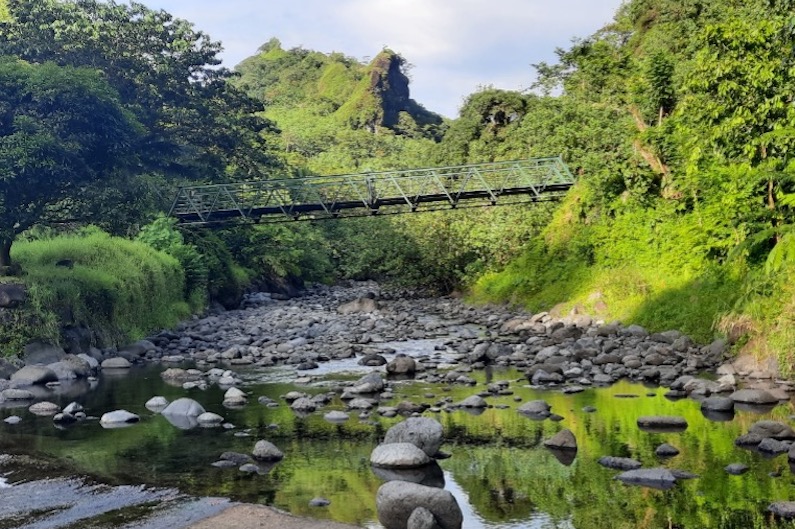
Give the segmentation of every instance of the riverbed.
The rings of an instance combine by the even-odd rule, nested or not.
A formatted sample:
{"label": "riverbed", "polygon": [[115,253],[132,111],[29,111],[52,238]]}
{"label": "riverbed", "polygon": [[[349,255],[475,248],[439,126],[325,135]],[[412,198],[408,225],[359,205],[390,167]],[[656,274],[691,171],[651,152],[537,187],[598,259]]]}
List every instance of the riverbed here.
{"label": "riverbed", "polygon": [[[441,450],[451,454],[421,479],[452,492],[462,509],[466,529],[650,527],[719,528],[792,527],[767,513],[770,502],[795,499],[795,482],[785,454],[775,458],[735,446],[734,441],[762,418],[790,423],[791,402],[785,400],[775,406],[739,409],[727,420],[709,420],[695,398],[671,398],[667,387],[623,379],[602,387],[587,386],[572,394],[561,390],[571,385],[532,385],[523,368],[512,365],[461,366],[459,353],[449,342],[449,332],[488,337],[488,327],[460,319],[435,326],[437,315],[418,315],[435,336],[398,337],[373,331],[366,339],[357,331],[362,346],[351,357],[318,362],[317,368],[296,370],[297,364],[207,363],[207,355],[200,355],[198,365],[185,354],[183,362],[146,361],[127,369],[103,372],[94,383],[81,382],[79,391],[54,388],[46,398],[63,406],[76,399],[90,417],[67,428],[56,428],[51,418],[34,415],[24,407],[2,407],[0,418],[16,415],[23,419],[17,424],[0,423],[0,451],[50,462],[53,473],[102,485],[131,487],[146,499],[134,505],[159,505],[165,496],[176,502],[210,498],[269,505],[297,514],[379,529],[374,497],[383,480],[369,465],[369,456],[389,427],[405,418],[384,416],[375,411],[350,410],[342,391],[365,373],[380,372],[389,387],[378,399],[378,406],[390,407],[406,401],[428,407],[421,415],[437,419],[444,427],[446,441]],[[666,490],[626,485],[615,479],[618,472],[597,464],[600,456],[633,457],[645,466],[678,469],[698,475]],[[225,386],[188,387],[162,380],[161,373],[169,368],[205,370],[222,365],[235,373],[249,398],[244,406],[224,407]],[[143,405],[155,394],[171,400],[188,396],[225,419],[222,427],[181,429]],[[284,460],[252,472],[212,466],[225,451],[249,453],[258,439],[268,439],[284,452]],[[432,368],[409,377],[389,378],[385,367],[360,366],[361,357],[377,349],[388,361],[402,353],[423,360]],[[23,465],[0,462],[4,494],[44,478]],[[292,391],[332,397],[323,408],[313,413],[295,413],[283,397]],[[644,416],[676,416],[686,419],[687,429],[654,433],[638,428],[637,419]],[[541,444],[563,428],[571,430],[579,444],[575,457],[562,457]],[[104,429],[96,418],[117,408],[140,415],[142,421],[125,428]],[[533,420],[517,412],[518,405],[539,398],[549,403],[558,420]],[[314,318],[331,326],[336,319],[338,302],[315,305]],[[451,405],[477,394],[487,395],[486,409],[462,409]],[[294,300],[268,302],[256,310],[290,312]],[[661,458],[654,451],[665,442],[679,449],[678,456]],[[469,380],[452,382],[436,375],[459,368]],[[349,420],[329,423],[322,415],[333,410],[348,412]],[[730,476],[723,468],[733,463],[748,465],[747,473]],[[6,527],[57,527],[27,520]],[[311,506],[312,499],[328,499],[327,506]],[[267,318],[260,317],[259,324],[266,335]],[[488,395],[486,389],[496,386],[504,389]],[[35,520],[49,517],[45,509]],[[89,500],[75,495],[76,504]],[[430,305],[423,301],[416,312]]]}

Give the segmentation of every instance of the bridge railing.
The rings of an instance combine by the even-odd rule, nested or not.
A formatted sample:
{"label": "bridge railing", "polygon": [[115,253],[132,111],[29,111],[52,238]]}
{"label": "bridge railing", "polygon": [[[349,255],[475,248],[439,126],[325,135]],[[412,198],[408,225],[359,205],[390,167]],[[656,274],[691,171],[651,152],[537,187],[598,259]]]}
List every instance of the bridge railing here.
{"label": "bridge railing", "polygon": [[455,208],[462,204],[471,205],[500,204],[552,200],[561,197],[574,182],[573,176],[559,157],[454,166],[248,182],[190,186],[180,188],[169,213],[186,223],[209,223],[240,219],[248,219],[258,222],[275,222],[305,218],[326,218]]}

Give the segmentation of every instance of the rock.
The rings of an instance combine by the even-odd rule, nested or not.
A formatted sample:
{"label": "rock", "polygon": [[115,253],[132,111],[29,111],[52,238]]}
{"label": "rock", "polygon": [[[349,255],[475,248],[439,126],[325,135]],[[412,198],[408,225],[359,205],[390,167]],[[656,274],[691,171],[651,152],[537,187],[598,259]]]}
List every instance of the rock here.
{"label": "rock", "polygon": [[196,418],[199,425],[204,426],[216,426],[222,424],[224,420],[223,416],[210,412],[204,412]]}
{"label": "rock", "polygon": [[440,527],[436,522],[436,520],[432,512],[422,507],[418,507],[412,511],[412,512],[408,519],[406,529],[439,529]]}
{"label": "rock", "polygon": [[37,365],[27,365],[12,375],[10,380],[18,386],[31,385],[42,385],[50,382],[54,382],[58,380],[57,375],[51,370],[43,366]]}
{"label": "rock", "polygon": [[149,410],[153,412],[158,413],[162,411],[169,405],[169,401],[165,397],[161,396],[154,396],[145,403],[145,407]]}
{"label": "rock", "polygon": [[734,463],[725,467],[726,472],[732,475],[741,475],[747,472],[750,468],[746,465],[741,463]]}
{"label": "rock", "polygon": [[77,413],[84,411],[83,406],[76,402],[72,402],[62,410],[65,414],[74,415]]}
{"label": "rock", "polygon": [[36,415],[41,416],[52,416],[61,411],[61,407],[52,402],[42,401],[32,405],[28,408],[30,412]]}
{"label": "rock", "polygon": [[379,445],[373,450],[370,457],[370,461],[373,466],[383,468],[394,469],[415,468],[424,466],[431,462],[431,458],[422,449],[411,443],[401,442],[403,443],[387,443]]}
{"label": "rock", "polygon": [[319,497],[318,497],[311,499],[309,502],[309,506],[312,507],[325,507],[331,504],[331,501],[325,498]]}
{"label": "rock", "polygon": [[778,403],[778,399],[766,390],[758,389],[744,389],[733,392],[729,397],[735,402],[751,404],[774,404]]}
{"label": "rock", "polygon": [[787,519],[791,519],[795,518],[795,501],[781,501],[772,503],[768,506],[767,510],[776,516]]}
{"label": "rock", "polygon": [[637,419],[637,425],[641,430],[653,432],[658,431],[666,432],[667,431],[683,431],[687,429],[688,425],[687,421],[683,417],[675,416],[644,416]]}
{"label": "rock", "polygon": [[734,408],[734,402],[731,398],[718,396],[712,396],[705,399],[701,402],[701,411],[733,412]]}
{"label": "rock", "polygon": [[151,341],[145,340],[140,340],[125,346],[118,351],[120,356],[136,358],[144,357],[148,353],[156,350],[157,348]]}
{"label": "rock", "polygon": [[15,401],[32,400],[36,397],[30,391],[22,389],[12,388],[3,390],[1,394],[4,400]]}
{"label": "rock", "polygon": [[387,364],[387,360],[382,356],[378,354],[370,354],[361,358],[357,364],[370,367],[376,367],[381,366]]}
{"label": "rock", "polygon": [[398,481],[391,481],[382,485],[379,489],[376,496],[376,506],[379,520],[385,529],[407,529],[408,521],[414,511],[419,508],[424,508],[432,514],[438,526],[442,529],[461,529],[463,522],[463,514],[456,500],[449,491],[408,482]]}
{"label": "rock", "polygon": [[0,308],[16,308],[25,303],[27,296],[26,286],[22,284],[4,283],[0,285]]}
{"label": "rock", "polygon": [[378,372],[372,372],[359,379],[355,384],[354,387],[347,390],[351,393],[362,394],[380,393],[384,389],[385,385],[384,380]]}
{"label": "rock", "polygon": [[116,428],[130,425],[140,421],[140,417],[126,410],[115,410],[117,411],[108,412],[102,415],[100,419],[100,424],[105,428]]}
{"label": "rock", "polygon": [[577,443],[574,435],[569,429],[563,429],[551,438],[543,442],[544,446],[551,448],[577,451]]}
{"label": "rock", "polygon": [[785,453],[790,449],[790,443],[772,438],[766,438],[761,441],[757,447],[757,450],[762,453],[773,455],[777,455]]}
{"label": "rock", "polygon": [[641,468],[642,464],[638,461],[630,458],[606,456],[602,456],[598,461],[599,464],[608,468],[619,470],[633,470]]}
{"label": "rock", "polygon": [[624,472],[614,478],[623,482],[623,483],[665,490],[672,488],[676,482],[676,478],[670,470],[663,468],[657,468],[645,469],[641,468]]}
{"label": "rock", "polygon": [[656,448],[655,453],[658,457],[674,457],[680,453],[679,449],[667,443],[663,443]]}
{"label": "rock", "polygon": [[25,345],[22,357],[25,365],[48,364],[60,361],[67,355],[64,349],[58,346],[41,342],[33,342]]}
{"label": "rock", "polygon": [[132,365],[130,361],[123,357],[113,357],[102,361],[101,365],[102,369],[128,369],[132,367]]}
{"label": "rock", "polygon": [[398,356],[390,362],[387,365],[386,369],[388,373],[399,375],[403,374],[404,375],[416,373],[416,363],[414,359],[408,356],[402,355],[404,356]]}
{"label": "rock", "polygon": [[268,441],[264,440],[261,440],[256,443],[252,453],[255,460],[262,461],[280,461],[285,456],[277,447]]}
{"label": "rock", "polygon": [[386,433],[384,439],[384,443],[411,443],[419,448],[429,456],[433,457],[439,450],[443,441],[443,427],[439,422],[433,419],[421,417],[422,418],[409,418],[391,427]]}
{"label": "rock", "polygon": [[749,434],[757,434],[763,438],[772,438],[778,440],[795,440],[795,431],[787,425],[776,421],[768,420],[764,420],[754,423],[749,429]]}
{"label": "rock", "polygon": [[335,410],[329,412],[324,415],[324,419],[330,422],[336,423],[343,422],[347,421],[349,419],[349,415],[342,411]]}
{"label": "rock", "polygon": [[532,418],[545,418],[549,416],[551,408],[549,404],[542,400],[534,400],[532,401],[528,401],[517,408],[518,412],[523,414]]}
{"label": "rock", "polygon": [[349,409],[360,410],[369,410],[376,406],[376,401],[369,399],[361,398],[357,398],[349,401],[347,405]]}
{"label": "rock", "polygon": [[53,417],[53,422],[57,425],[63,426],[67,426],[74,423],[78,420],[74,415],[67,413],[56,413]]}
{"label": "rock", "polygon": [[480,409],[488,407],[488,403],[483,398],[478,395],[473,395],[465,399],[457,404],[458,407],[469,408],[478,408]]}
{"label": "rock", "polygon": [[315,411],[317,408],[317,403],[312,400],[308,398],[300,398],[295,400],[291,403],[290,408],[296,411],[309,413]]}
{"label": "rock", "polygon": [[162,410],[161,414],[165,416],[180,417],[198,417],[206,411],[202,405],[193,399],[183,397],[171,402],[167,407]]}
{"label": "rock", "polygon": [[223,452],[219,458],[221,460],[229,461],[235,464],[235,466],[239,466],[253,461],[252,457],[247,454],[240,453],[236,452]]}
{"label": "rock", "polygon": [[10,425],[15,425],[21,422],[22,420],[19,416],[13,415],[4,419],[4,422]]}

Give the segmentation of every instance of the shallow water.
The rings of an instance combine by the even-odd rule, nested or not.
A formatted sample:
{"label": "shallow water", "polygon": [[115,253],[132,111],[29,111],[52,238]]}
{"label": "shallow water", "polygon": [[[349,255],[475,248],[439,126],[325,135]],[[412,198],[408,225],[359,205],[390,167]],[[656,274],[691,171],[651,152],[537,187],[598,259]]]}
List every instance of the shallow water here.
{"label": "shallow water", "polygon": [[[471,372],[478,386],[452,386],[406,381],[398,382],[391,404],[406,400],[435,404],[448,396],[455,402],[483,390],[488,382],[507,379],[514,394],[487,398],[494,407],[477,414],[459,411],[430,414],[444,424],[447,441],[442,449],[453,454],[429,480],[440,482],[455,495],[464,512],[466,529],[561,528],[748,528],[776,526],[765,510],[773,500],[795,500],[795,481],[785,455],[773,459],[734,446],[733,441],[759,419],[773,418],[787,422],[793,408],[788,402],[763,413],[741,411],[729,422],[708,421],[694,400],[669,401],[664,390],[625,382],[572,395],[530,388],[516,369]],[[191,495],[228,497],[233,500],[267,504],[298,514],[378,528],[374,497],[382,481],[369,466],[369,454],[392,424],[400,420],[375,417],[360,422],[354,411],[344,424],[330,424],[321,415],[332,409],[345,409],[339,398],[321,411],[302,418],[291,411],[280,397],[293,389],[318,394],[330,379],[355,378],[374,368],[361,368],[354,360],[322,364],[319,369],[299,373],[285,366],[261,371],[235,368],[244,375],[251,402],[241,410],[222,407],[223,388],[185,390],[165,384],[158,375],[166,366],[152,365],[117,374],[106,374],[77,400],[95,417],[119,407],[140,415],[143,421],[128,428],[105,430],[93,419],[63,430],[55,428],[50,418],[33,416],[25,407],[0,409],[0,419],[17,413],[24,421],[14,426],[0,422],[0,451],[54,457],[77,474],[89,475],[109,484],[170,486]],[[633,457],[648,467],[661,466],[691,471],[701,476],[666,491],[627,486],[613,479],[617,472],[596,464],[602,455]],[[232,429],[177,429],[162,416],[149,412],[143,404],[154,395],[194,398],[236,427]],[[269,439],[285,453],[285,459],[260,475],[210,466],[224,450],[250,453],[257,439]],[[570,428],[578,440],[579,451],[573,462],[562,462],[540,444],[562,428]],[[636,418],[646,415],[678,415],[687,418],[689,427],[682,433],[651,433],[638,430]],[[563,421],[532,421],[515,411],[520,402],[544,398]],[[436,354],[432,340],[382,345],[415,355]],[[653,451],[663,441],[680,448],[680,456],[661,461]],[[749,472],[741,476],[729,476],[722,468],[735,461],[749,465]],[[320,495],[332,501],[328,508],[309,507],[309,500]],[[281,403],[273,409],[256,403],[263,394]],[[47,398],[65,406],[75,395],[51,395]],[[1,485],[13,488],[26,480],[17,474]],[[311,377],[311,385],[293,385],[295,378]],[[596,413],[583,412],[584,406],[595,406]]]}

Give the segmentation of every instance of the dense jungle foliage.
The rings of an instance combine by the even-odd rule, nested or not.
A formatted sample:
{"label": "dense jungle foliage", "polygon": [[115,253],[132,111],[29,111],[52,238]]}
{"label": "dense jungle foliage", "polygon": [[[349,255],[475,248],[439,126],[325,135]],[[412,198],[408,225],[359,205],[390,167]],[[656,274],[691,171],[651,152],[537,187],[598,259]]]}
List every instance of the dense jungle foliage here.
{"label": "dense jungle foliage", "polygon": [[[677,328],[702,341],[724,334],[739,348],[777,357],[786,372],[792,363],[788,346],[795,341],[795,293],[793,289],[795,168],[789,154],[795,145],[795,23],[792,0],[628,0],[610,25],[557,51],[558,62],[537,64],[534,88],[524,93],[485,87],[466,98],[456,119],[446,121],[409,97],[410,65],[399,53],[385,48],[367,64],[343,54],[284,48],[274,37],[232,71],[218,67],[221,45],[188,23],[142,5],[88,0],[0,0],[0,267],[13,274],[19,261],[35,307],[42,307],[34,261],[22,259],[25,241],[55,236],[89,221],[116,237],[137,238],[178,261],[185,305],[196,311],[213,299],[232,307],[251,280],[280,278],[329,281],[348,278],[389,280],[447,291],[466,288],[474,300],[517,302],[533,310],[580,311],[658,329]],[[157,214],[168,207],[172,190],[181,183],[334,174],[513,159],[560,154],[579,179],[562,204],[235,228],[222,231],[180,230]],[[28,318],[47,320],[50,316],[32,308]],[[75,325],[96,323],[88,316],[67,322]]]}

